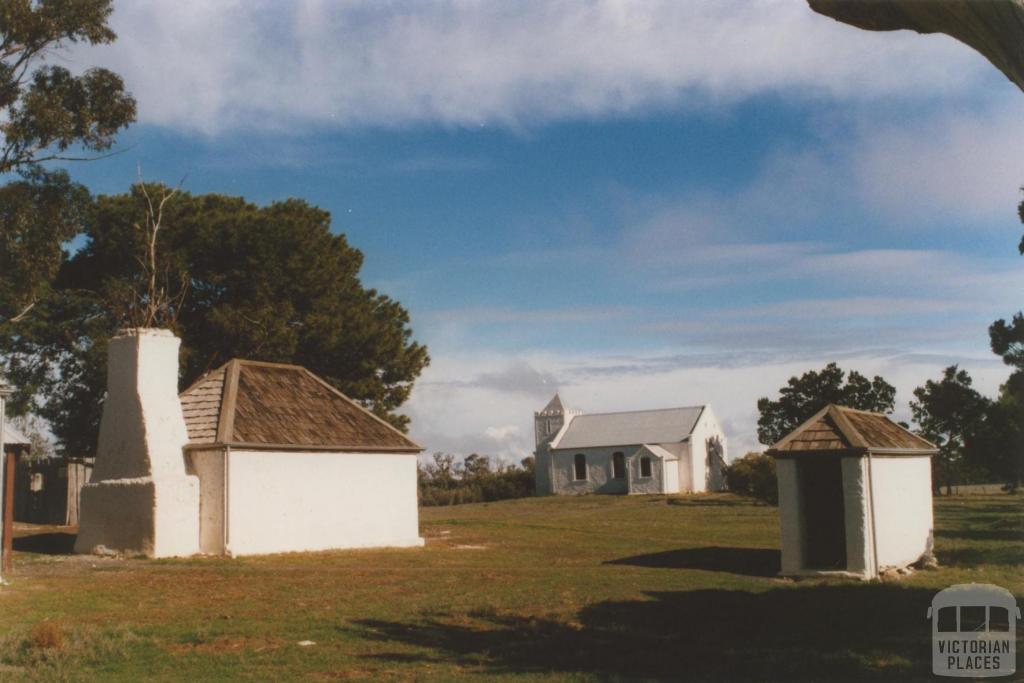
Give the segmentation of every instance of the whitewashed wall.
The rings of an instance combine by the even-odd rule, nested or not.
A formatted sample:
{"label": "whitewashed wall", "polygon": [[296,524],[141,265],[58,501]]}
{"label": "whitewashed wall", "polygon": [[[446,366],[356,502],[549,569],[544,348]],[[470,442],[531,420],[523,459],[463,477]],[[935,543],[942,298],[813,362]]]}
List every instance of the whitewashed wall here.
{"label": "whitewashed wall", "polygon": [[841,460],[847,566],[849,572],[867,577],[873,576],[874,564],[870,525],[867,459],[863,457],[848,457]]}
{"label": "whitewashed wall", "polygon": [[[613,477],[612,459],[615,452],[622,452],[627,459],[637,450],[638,446],[616,446],[574,450],[554,451],[552,457],[552,469],[554,484],[554,492],[559,494],[606,493],[627,493],[627,478],[617,479]],[[588,478],[584,480],[574,480],[574,465],[576,453],[584,453],[586,457]]]}
{"label": "whitewashed wall", "polygon": [[[871,483],[869,487],[868,462],[866,457],[842,458],[842,486],[848,572],[867,578],[875,577],[874,549],[877,544],[879,570],[904,567],[914,563],[931,550],[933,527],[931,467],[929,457],[888,457],[875,455],[871,460]],[[783,458],[776,461],[777,469],[783,574],[815,573],[805,569],[803,559],[804,530],[801,492],[796,458]],[[874,506],[874,540],[872,536],[871,510]]]}
{"label": "whitewashed wall", "polygon": [[219,555],[225,552],[225,532],[224,525],[225,485],[224,472],[226,457],[224,448],[206,450],[196,450],[189,452],[188,456],[190,472],[198,476],[200,484],[199,528],[200,538],[200,552],[207,554]]}
{"label": "whitewashed wall", "polygon": [[704,492],[708,490],[708,463],[707,440],[716,437],[720,440],[723,448],[723,457],[727,458],[727,445],[726,438],[710,406],[705,406],[690,436],[690,485],[687,489],[693,492]]}
{"label": "whitewashed wall", "polygon": [[871,464],[874,484],[876,530],[879,567],[883,570],[890,567],[903,567],[915,562],[930,549],[930,541],[933,530],[933,514],[930,458],[926,457],[895,457],[873,456]]}
{"label": "whitewashed wall", "polygon": [[418,526],[416,455],[313,452],[276,452],[231,450],[227,458],[227,552],[237,555],[346,548],[419,546],[423,544]]}
{"label": "whitewashed wall", "polygon": [[186,473],[183,451],[188,436],[177,392],[179,339],[167,330],[134,329],[122,331],[108,343],[107,397],[103,407],[96,461],[92,479],[81,491],[80,528],[75,547],[76,552],[91,553],[100,546],[125,553],[139,553],[154,557],[187,556],[199,551],[199,501],[198,480]]}
{"label": "whitewashed wall", "polygon": [[798,574],[803,568],[803,529],[801,518],[803,504],[800,489],[796,461],[791,458],[778,458],[776,462],[776,468],[779,499],[779,515],[781,542],[781,573],[788,575]]}

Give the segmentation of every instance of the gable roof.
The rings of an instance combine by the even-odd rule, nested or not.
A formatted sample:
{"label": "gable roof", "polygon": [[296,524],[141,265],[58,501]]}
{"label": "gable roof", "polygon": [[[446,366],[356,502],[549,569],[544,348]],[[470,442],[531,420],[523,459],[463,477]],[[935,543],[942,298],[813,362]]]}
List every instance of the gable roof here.
{"label": "gable roof", "polygon": [[30,446],[31,442],[28,438],[10,423],[3,424],[3,443],[5,447],[10,446]]}
{"label": "gable roof", "polygon": [[859,410],[833,404],[829,404],[770,448],[768,452],[776,455],[805,452],[866,451],[904,452],[911,454],[930,454],[938,451],[934,444],[902,427],[883,414]]}
{"label": "gable roof", "polygon": [[644,444],[634,453],[632,457],[642,456],[645,451],[664,461],[672,461],[679,460],[679,456],[673,454],[662,447],[654,444]]}
{"label": "gable roof", "polygon": [[705,407],[695,406],[654,410],[580,415],[573,417],[562,435],[551,445],[551,449],[571,449],[606,446],[618,446],[680,442],[689,437]]}
{"label": "gable roof", "polygon": [[192,448],[214,445],[287,450],[326,450],[356,452],[419,452],[424,449],[386,422],[371,413],[320,378],[301,366],[235,359],[205,375],[182,393],[180,398]]}

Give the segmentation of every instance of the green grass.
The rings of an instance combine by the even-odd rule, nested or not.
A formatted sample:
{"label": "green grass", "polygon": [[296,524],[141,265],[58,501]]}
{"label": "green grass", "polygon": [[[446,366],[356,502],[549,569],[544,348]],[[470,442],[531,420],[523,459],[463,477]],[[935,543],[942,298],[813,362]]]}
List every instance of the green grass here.
{"label": "green grass", "polygon": [[307,553],[236,559],[116,560],[28,552],[66,547],[67,537],[20,538],[10,587],[0,589],[0,680],[443,680],[476,678],[519,680],[793,680],[930,679],[930,634],[925,614],[933,593],[956,582],[990,582],[1024,595],[1024,498],[1017,496],[970,496],[936,501],[938,570],[920,572],[894,583],[778,579],[777,510],[726,495],[709,496],[544,498],[421,510],[424,549]]}

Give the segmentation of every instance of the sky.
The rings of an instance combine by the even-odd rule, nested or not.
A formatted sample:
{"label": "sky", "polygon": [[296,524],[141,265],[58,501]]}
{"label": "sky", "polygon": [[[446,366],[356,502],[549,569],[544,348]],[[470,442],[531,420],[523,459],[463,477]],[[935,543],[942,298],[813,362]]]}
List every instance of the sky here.
{"label": "sky", "polygon": [[362,282],[400,300],[410,311],[415,338],[428,346],[432,360],[403,409],[412,419],[411,435],[430,452],[482,453],[515,462],[533,450],[532,415],[558,390],[569,407],[595,412],[711,404],[726,432],[731,458],[756,448],[757,398],[776,395],[789,377],[833,362],[871,376],[879,373],[898,388],[896,417],[907,420],[913,390],[954,362],[970,372],[978,389],[992,396],[1010,372],[988,348],[987,325],[1020,309],[1024,265],[1015,249],[1022,229],[1016,211],[1024,181],[1024,94],[972,50],[944,36],[864,32],[820,16],[794,0],[524,2],[336,0],[259,1],[120,0],[110,22],[120,38],[106,47],[76,46],[56,57],[75,70],[102,65],[120,73],[139,104],[139,121],[120,136],[115,157],[68,168],[96,193],[123,193],[141,172],[147,181],[184,182],[190,193],[227,192],[261,204],[298,196],[331,212],[335,229],[366,254]]}

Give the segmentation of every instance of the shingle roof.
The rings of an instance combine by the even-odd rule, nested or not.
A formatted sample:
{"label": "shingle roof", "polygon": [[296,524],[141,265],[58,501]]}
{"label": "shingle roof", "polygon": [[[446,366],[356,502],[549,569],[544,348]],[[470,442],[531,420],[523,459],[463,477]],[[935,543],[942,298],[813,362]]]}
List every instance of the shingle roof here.
{"label": "shingle roof", "polygon": [[552,445],[552,449],[569,449],[608,446],[618,446],[680,442],[690,436],[705,406],[695,406],[656,410],[580,415],[573,418],[563,435]]}
{"label": "shingle roof", "polygon": [[932,443],[900,426],[881,413],[876,413],[830,404],[802,424],[769,449],[769,453],[778,454],[805,452],[817,452],[863,450],[902,451],[925,453],[937,452],[937,448]]}
{"label": "shingle roof", "polygon": [[420,452],[422,448],[395,428],[363,408],[320,378],[300,366],[268,363],[236,359],[202,377],[180,396],[192,447],[212,444],[296,450],[309,449],[357,452]]}

